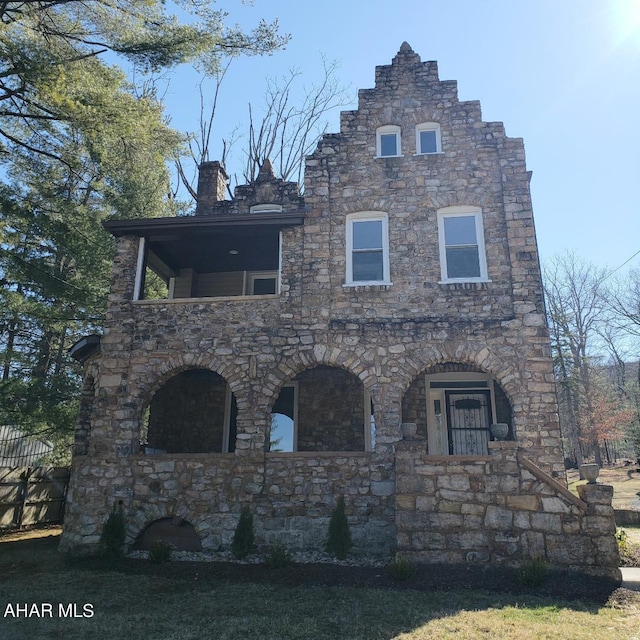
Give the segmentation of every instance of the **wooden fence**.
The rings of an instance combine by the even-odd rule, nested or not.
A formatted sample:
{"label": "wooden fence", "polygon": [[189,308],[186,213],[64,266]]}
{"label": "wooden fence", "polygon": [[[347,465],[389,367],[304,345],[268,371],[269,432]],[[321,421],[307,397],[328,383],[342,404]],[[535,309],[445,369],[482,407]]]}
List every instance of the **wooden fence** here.
{"label": "wooden fence", "polygon": [[64,508],[70,474],[70,469],[66,467],[0,467],[0,528],[18,528],[41,524],[49,524],[62,523],[64,515]]}

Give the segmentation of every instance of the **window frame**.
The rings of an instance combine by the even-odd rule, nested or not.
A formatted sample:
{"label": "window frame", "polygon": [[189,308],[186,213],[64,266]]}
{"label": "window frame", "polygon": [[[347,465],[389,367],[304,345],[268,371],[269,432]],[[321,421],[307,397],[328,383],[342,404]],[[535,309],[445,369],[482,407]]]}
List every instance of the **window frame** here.
{"label": "window frame", "polygon": [[278,204],[264,203],[250,206],[249,211],[250,214],[263,213],[263,214],[270,213],[282,213],[283,209],[282,205]]}
{"label": "window frame", "polygon": [[[384,212],[366,211],[349,214],[346,218],[346,257],[345,286],[379,286],[392,284],[390,278],[389,251],[388,214]],[[380,221],[382,225],[382,256],[383,276],[382,280],[353,280],[353,224],[359,222],[368,222],[370,221]]]}
{"label": "window frame", "polygon": [[[402,157],[401,134],[401,127],[398,125],[384,125],[376,129],[376,158],[383,158]],[[382,154],[382,135],[395,135],[396,139],[396,154]]]}
{"label": "window frame", "polygon": [[[417,125],[415,130],[416,142],[416,155],[436,155],[442,153],[441,138],[441,131],[440,124],[435,122],[425,122]],[[436,151],[422,151],[421,142],[421,132],[426,131],[435,131],[436,147]]]}
{"label": "window frame", "polygon": [[[286,388],[293,388],[293,416],[292,420],[293,424],[292,443],[292,451],[270,451],[270,443],[272,435],[272,421],[269,427],[268,451],[272,453],[296,453],[298,450],[298,405],[299,383],[295,380],[291,380],[283,385],[280,390],[281,393]],[[270,416],[274,415],[273,411],[271,411]]]}
{"label": "window frame", "polygon": [[[269,295],[279,295],[279,281],[278,272],[274,270],[272,271],[245,271],[245,281],[244,296]],[[270,280],[274,279],[274,286],[275,290],[273,294],[257,294],[254,292],[256,280]]]}
{"label": "window frame", "polygon": [[[438,237],[441,272],[441,283],[472,282],[489,282],[487,267],[482,208],[474,206],[462,205],[442,208],[437,211]],[[447,246],[445,243],[445,220],[449,218],[460,217],[469,217],[473,216],[475,221],[476,245],[450,245],[453,246],[476,246],[478,251],[478,256],[480,276],[449,277],[447,266]]]}

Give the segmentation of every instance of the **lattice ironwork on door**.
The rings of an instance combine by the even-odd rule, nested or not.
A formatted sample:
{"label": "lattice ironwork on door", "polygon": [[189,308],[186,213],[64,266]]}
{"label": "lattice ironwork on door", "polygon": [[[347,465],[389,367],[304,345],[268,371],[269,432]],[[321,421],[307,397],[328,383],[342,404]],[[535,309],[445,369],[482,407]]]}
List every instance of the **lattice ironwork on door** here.
{"label": "lattice ironwork on door", "polygon": [[488,451],[488,444],[490,437],[491,411],[489,391],[464,392],[460,391],[446,391],[446,398],[449,444],[450,455],[486,455]]}

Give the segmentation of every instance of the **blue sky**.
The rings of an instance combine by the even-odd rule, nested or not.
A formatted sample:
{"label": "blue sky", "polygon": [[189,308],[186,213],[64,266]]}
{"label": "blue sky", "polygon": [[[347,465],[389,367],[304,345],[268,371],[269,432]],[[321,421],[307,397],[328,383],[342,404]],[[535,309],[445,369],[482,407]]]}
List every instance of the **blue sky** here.
{"label": "blue sky", "polygon": [[[389,64],[404,40],[425,60],[437,60],[441,80],[457,80],[460,100],[480,100],[484,120],[504,122],[508,136],[524,138],[528,168],[534,173],[531,186],[540,253],[543,259],[570,249],[589,261],[614,270],[640,250],[640,0],[394,0],[299,2],[283,0],[255,0],[252,7],[236,1],[219,1],[216,6],[229,12],[228,21],[249,29],[261,19],[279,19],[282,31],[293,36],[286,50],[267,57],[234,60],[223,86],[214,135],[217,141],[246,120],[248,102],[262,103],[266,78],[284,76],[292,66],[302,70],[304,83],[311,84],[321,76],[321,54],[340,63],[338,78],[350,88],[354,108],[357,89],[374,87],[374,66]],[[183,68],[172,79],[164,98],[173,126],[184,131],[196,129],[200,111],[197,77]],[[339,131],[337,112],[330,117],[328,132]],[[640,267],[640,253],[623,268]]]}

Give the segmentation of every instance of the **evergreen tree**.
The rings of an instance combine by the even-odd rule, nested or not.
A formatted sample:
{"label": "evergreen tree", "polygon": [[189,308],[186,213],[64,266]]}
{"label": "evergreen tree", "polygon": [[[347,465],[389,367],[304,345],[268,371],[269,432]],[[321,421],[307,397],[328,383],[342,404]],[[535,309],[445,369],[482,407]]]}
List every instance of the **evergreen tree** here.
{"label": "evergreen tree", "polygon": [[255,548],[255,536],[253,526],[253,516],[248,506],[242,509],[239,521],[235,530],[232,545],[232,552],[237,559],[242,559],[248,556]]}
{"label": "evergreen tree", "polygon": [[325,547],[326,551],[341,560],[346,558],[352,546],[353,546],[350,529],[345,510],[345,500],[342,494],[338,499],[330,520],[328,538]]}

